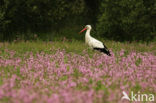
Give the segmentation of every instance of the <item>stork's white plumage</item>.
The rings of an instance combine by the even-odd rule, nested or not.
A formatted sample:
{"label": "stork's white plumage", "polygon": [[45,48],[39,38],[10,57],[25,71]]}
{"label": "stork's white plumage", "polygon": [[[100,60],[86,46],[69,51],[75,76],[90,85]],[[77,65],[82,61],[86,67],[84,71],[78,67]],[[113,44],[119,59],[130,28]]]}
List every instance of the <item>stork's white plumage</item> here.
{"label": "stork's white plumage", "polygon": [[91,25],[86,25],[84,29],[79,32],[81,33],[86,30],[87,30],[85,36],[85,40],[86,44],[88,44],[90,48],[97,50],[106,54],[110,56],[111,56],[110,52],[109,51],[105,45],[100,41],[94,38],[90,35],[90,32],[92,28],[91,29]]}

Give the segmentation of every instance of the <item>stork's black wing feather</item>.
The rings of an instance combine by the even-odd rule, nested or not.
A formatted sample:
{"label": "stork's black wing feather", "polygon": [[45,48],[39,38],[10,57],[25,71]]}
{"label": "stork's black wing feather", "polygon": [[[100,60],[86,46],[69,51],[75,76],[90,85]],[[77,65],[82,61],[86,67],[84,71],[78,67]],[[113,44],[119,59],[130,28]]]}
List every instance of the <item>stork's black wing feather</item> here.
{"label": "stork's black wing feather", "polygon": [[106,54],[109,56],[111,56],[110,52],[107,47],[103,44],[104,46],[104,48],[94,48],[92,49],[97,50]]}

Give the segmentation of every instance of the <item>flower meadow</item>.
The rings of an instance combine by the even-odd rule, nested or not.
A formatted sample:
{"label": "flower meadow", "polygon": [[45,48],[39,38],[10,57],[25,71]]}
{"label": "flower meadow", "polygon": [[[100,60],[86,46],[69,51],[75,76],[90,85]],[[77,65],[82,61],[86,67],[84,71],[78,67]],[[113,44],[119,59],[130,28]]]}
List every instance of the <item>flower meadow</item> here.
{"label": "flower meadow", "polygon": [[90,55],[84,50],[82,54],[70,53],[66,52],[66,50],[57,49],[54,53],[39,52],[37,53],[27,52],[21,56],[18,56],[16,51],[10,50],[5,49],[4,52],[8,55],[0,56],[0,103],[55,103],[130,103],[126,100],[122,101],[121,98],[123,96],[122,91],[126,91],[129,95],[131,91],[143,93],[150,94],[150,93],[155,94],[156,92],[156,57],[154,54],[145,52],[140,53],[133,51],[127,54],[124,49],[120,50],[115,54],[111,51],[112,56],[110,57],[104,54],[97,52],[91,55]]}

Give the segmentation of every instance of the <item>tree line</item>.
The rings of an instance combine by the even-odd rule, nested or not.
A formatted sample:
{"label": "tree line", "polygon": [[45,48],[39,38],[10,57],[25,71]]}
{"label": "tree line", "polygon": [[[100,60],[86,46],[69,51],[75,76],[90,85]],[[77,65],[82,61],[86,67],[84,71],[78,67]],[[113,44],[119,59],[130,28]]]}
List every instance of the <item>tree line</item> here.
{"label": "tree line", "polygon": [[156,36],[156,4],[155,0],[98,0],[44,0],[0,0],[0,40],[8,40],[19,35],[23,35],[28,36],[27,32],[45,32],[49,31],[52,32],[63,29],[70,24],[73,24],[73,26],[79,25],[92,24],[95,28],[95,32],[98,36],[109,39],[123,41],[131,41],[136,40],[149,41],[153,40]]}

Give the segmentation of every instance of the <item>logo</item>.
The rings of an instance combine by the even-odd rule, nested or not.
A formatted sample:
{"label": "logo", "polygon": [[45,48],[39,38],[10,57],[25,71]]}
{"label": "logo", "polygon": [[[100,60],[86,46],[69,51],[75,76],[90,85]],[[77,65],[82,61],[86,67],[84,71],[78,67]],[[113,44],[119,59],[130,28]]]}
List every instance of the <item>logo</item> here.
{"label": "logo", "polygon": [[121,99],[124,100],[122,99],[126,99],[130,101],[130,99],[125,91],[122,92],[123,96]]}
{"label": "logo", "polygon": [[132,90],[130,94],[131,94],[130,98],[127,93],[124,91],[122,93],[123,95],[121,99],[121,100],[125,100],[123,99],[130,101],[150,101],[151,102],[155,100],[154,95],[155,94],[141,94],[139,90],[137,94],[135,94]]}

